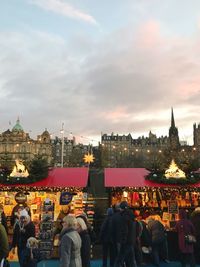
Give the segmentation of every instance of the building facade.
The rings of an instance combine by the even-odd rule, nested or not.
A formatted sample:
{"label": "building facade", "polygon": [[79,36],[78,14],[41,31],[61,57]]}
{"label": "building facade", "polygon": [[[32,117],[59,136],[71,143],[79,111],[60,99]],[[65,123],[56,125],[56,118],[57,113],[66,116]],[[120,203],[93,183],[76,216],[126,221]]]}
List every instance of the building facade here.
{"label": "building facade", "polygon": [[[125,167],[127,162],[130,167],[149,167],[155,165],[160,165],[160,162],[164,161],[164,158],[169,156],[170,152],[173,157],[177,152],[181,152],[181,155],[187,157],[188,155],[193,158],[197,156],[200,146],[200,123],[197,127],[194,123],[194,146],[189,146],[184,143],[179,141],[179,136],[178,129],[175,124],[174,113],[172,108],[171,113],[171,124],[169,130],[169,136],[164,136],[158,137],[150,131],[148,137],[143,136],[136,139],[133,139],[130,133],[127,135],[121,135],[112,133],[111,135],[106,134],[102,134],[101,139],[101,143],[102,157],[106,158],[103,165],[105,166],[114,167]],[[123,161],[125,161],[124,166],[123,165]],[[119,163],[121,160],[121,166]],[[129,164],[128,161],[130,160]]]}
{"label": "building facade", "polygon": [[16,159],[19,159],[24,161],[28,161],[32,160],[36,156],[42,156],[46,158],[49,164],[51,163],[52,159],[52,151],[51,146],[50,135],[46,129],[41,135],[38,135],[36,140],[30,138],[29,134],[24,131],[20,123],[20,119],[17,119],[16,123],[12,129],[12,130],[9,129],[4,132],[0,134],[0,162],[1,166],[12,166]]}
{"label": "building facade", "polygon": [[69,139],[65,137],[63,139],[56,136],[55,138],[51,140],[52,149],[53,165],[58,167],[61,166],[62,158],[63,156],[63,165],[65,166],[69,166],[70,160],[75,144],[75,138],[71,139]]}

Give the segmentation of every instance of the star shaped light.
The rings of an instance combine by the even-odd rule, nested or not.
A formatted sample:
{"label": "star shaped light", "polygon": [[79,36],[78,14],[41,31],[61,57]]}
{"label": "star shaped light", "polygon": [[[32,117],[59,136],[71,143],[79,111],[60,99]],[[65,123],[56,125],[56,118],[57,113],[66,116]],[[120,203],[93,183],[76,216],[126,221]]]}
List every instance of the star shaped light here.
{"label": "star shaped light", "polygon": [[94,158],[95,159],[93,155],[94,154],[88,154],[90,153],[86,154],[85,154],[83,159],[85,163],[91,164],[89,163],[94,162]]}

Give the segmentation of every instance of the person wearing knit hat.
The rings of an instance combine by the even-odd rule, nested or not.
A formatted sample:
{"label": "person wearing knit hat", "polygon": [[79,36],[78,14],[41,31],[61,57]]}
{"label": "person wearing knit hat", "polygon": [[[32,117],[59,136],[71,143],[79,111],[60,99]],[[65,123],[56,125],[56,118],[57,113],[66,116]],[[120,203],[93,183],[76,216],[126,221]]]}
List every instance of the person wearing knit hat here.
{"label": "person wearing knit hat", "polygon": [[26,209],[24,209],[19,212],[19,216],[22,217],[29,218],[30,216],[29,217],[28,213]]}
{"label": "person wearing knit hat", "polygon": [[17,220],[16,225],[15,223],[14,230],[12,244],[12,251],[14,255],[15,253],[15,249],[17,246],[17,250],[20,267],[23,267],[24,265],[24,259],[27,241],[30,237],[35,237],[35,227],[33,223],[30,219],[30,217],[26,209],[24,209],[20,211],[19,216],[19,220]]}
{"label": "person wearing knit hat", "polygon": [[122,201],[120,204],[120,209],[123,210],[130,208],[129,207],[127,202],[126,201]]}

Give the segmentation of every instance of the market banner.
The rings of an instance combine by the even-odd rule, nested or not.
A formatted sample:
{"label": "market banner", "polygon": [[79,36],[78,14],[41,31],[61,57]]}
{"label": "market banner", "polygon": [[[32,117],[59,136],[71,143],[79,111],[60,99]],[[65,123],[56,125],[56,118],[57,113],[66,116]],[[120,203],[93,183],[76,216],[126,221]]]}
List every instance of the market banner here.
{"label": "market banner", "polygon": [[71,193],[67,192],[62,192],[60,198],[60,205],[67,205],[72,201],[73,195]]}

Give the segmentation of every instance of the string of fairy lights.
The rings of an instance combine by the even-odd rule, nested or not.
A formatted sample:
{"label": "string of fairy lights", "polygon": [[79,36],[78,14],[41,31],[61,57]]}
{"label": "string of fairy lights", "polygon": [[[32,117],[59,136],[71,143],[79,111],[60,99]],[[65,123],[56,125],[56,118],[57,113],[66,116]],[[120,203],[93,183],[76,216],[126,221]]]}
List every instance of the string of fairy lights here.
{"label": "string of fairy lights", "polygon": [[80,135],[71,131],[67,131],[63,129],[65,128],[63,128],[59,131],[55,132],[51,132],[50,135],[51,138],[61,135],[63,135],[65,137],[70,136],[72,140],[73,136],[76,139],[88,140],[87,141],[91,146],[95,141],[95,143],[99,143],[100,141],[101,140],[97,140],[97,139],[82,135]]}

